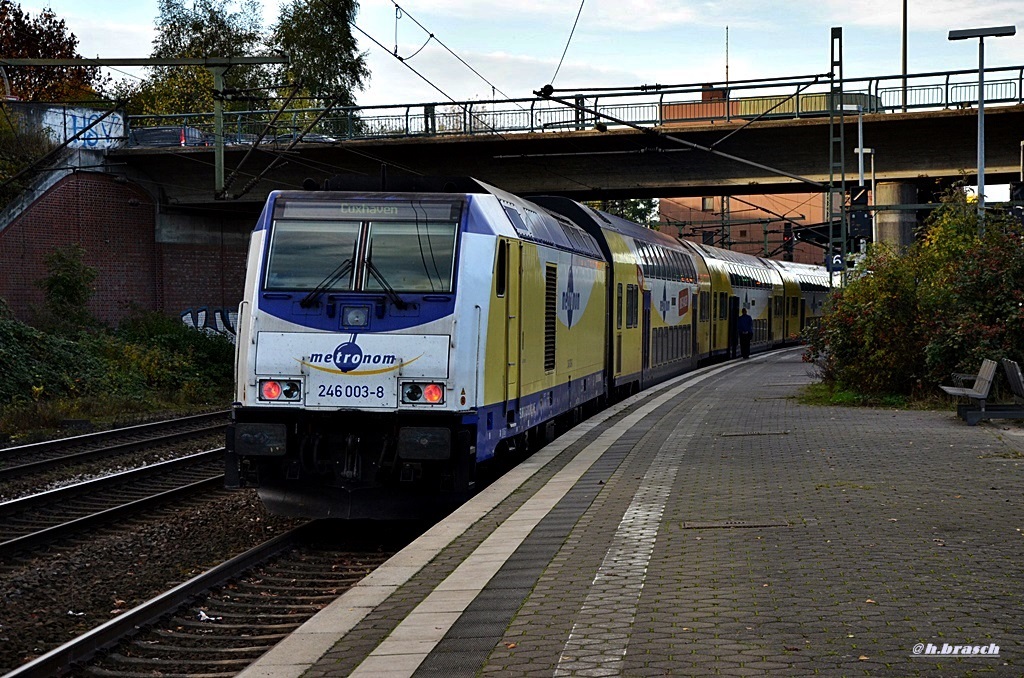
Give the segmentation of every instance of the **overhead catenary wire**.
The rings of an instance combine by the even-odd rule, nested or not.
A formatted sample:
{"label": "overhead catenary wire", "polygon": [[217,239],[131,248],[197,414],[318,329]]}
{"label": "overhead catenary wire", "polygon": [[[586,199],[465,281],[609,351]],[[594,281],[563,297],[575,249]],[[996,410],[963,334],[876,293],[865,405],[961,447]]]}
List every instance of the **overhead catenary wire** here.
{"label": "overhead catenary wire", "polygon": [[[468,114],[472,114],[466,105],[457,101],[428,78],[410,65],[406,60],[398,60],[418,77],[452,103],[461,108]],[[394,56],[389,49],[359,26],[352,20],[343,16],[343,20],[373,43],[383,50]],[[545,170],[563,179],[588,189],[595,190],[595,187],[571,177],[555,173],[545,166]],[[485,121],[481,121],[492,134],[502,140],[509,139]],[[328,10],[337,15],[337,9],[327,3]]]}
{"label": "overhead catenary wire", "polygon": [[789,178],[823,189],[825,185],[802,176],[760,163],[707,146],[686,140],[674,134],[669,134],[662,131],[643,127],[639,125],[578,104],[552,95],[553,88],[548,85],[534,93],[539,97],[550,100],[584,113],[597,117],[603,118],[613,123],[631,128],[653,137],[668,140],[694,150],[702,151]]}
{"label": "overhead catenary wire", "polygon": [[556,79],[566,55],[570,45],[585,3],[585,0],[581,0],[581,2],[571,30],[561,57],[554,73],[549,83],[554,83]]}
{"label": "overhead catenary wire", "polygon": [[471,65],[451,49],[433,33],[420,23],[415,17],[393,0],[392,2],[396,9],[396,21],[395,56],[397,56],[397,23],[399,16],[399,12],[410,19],[421,29],[429,35],[427,43],[411,56],[405,59],[409,59],[415,56],[432,40],[436,42],[450,54],[491,87],[493,92],[497,92],[507,99],[513,99],[491,82]]}

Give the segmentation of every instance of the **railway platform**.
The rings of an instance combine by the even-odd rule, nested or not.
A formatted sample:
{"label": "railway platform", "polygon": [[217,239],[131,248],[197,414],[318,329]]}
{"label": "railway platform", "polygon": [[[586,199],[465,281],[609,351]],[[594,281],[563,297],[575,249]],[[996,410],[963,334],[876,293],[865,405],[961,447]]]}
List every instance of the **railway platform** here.
{"label": "railway platform", "polygon": [[440,676],[850,675],[1019,674],[1024,670],[1024,578],[1020,577],[1024,542],[1024,429],[1005,421],[970,428],[950,412],[804,406],[792,397],[814,377],[796,349],[702,369],[620,403],[562,436],[485,490],[330,605],[244,672],[245,677]]}

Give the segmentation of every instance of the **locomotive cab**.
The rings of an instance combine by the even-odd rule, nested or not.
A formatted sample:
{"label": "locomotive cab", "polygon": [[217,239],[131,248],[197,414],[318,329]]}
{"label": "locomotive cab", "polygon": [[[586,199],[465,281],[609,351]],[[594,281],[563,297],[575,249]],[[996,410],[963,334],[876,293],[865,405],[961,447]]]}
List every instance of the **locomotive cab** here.
{"label": "locomotive cab", "polygon": [[[349,193],[283,193],[273,195],[253,236],[237,349],[237,392],[228,438],[227,485],[259,487],[262,499],[276,512],[350,516],[353,495],[396,488],[457,493],[472,487],[474,423],[466,391],[455,392],[456,383],[471,383],[450,360],[457,340],[455,271],[460,229],[467,211],[466,197],[446,195],[360,196]],[[323,497],[314,497],[309,488],[324,488]]]}

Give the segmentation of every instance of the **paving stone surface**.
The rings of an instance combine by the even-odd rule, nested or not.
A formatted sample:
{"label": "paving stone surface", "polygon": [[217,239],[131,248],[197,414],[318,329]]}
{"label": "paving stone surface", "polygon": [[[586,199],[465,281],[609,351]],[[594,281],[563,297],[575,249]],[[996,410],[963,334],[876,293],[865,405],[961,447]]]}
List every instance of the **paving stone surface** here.
{"label": "paving stone surface", "polygon": [[[1007,422],[968,427],[951,413],[803,406],[791,397],[812,378],[798,351],[747,361],[679,394],[621,437],[538,525],[416,671],[417,676],[885,675],[1024,675],[1024,581],[1021,564],[1024,551],[1024,430]],[[566,450],[556,462],[455,543],[347,636],[306,676],[344,676],[491,530],[595,435]],[[999,653],[957,658],[941,651],[967,644]]]}

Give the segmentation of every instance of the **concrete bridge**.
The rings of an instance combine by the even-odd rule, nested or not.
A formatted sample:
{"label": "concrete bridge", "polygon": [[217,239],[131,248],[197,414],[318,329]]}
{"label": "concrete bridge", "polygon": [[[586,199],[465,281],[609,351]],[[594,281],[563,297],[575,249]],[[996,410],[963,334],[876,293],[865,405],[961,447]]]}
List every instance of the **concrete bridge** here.
{"label": "concrete bridge", "polygon": [[[229,146],[224,150],[228,175],[245,159],[225,201],[214,199],[213,148],[120,148],[109,151],[106,159],[115,171],[148,188],[166,210],[223,207],[236,211],[256,212],[270,189],[300,189],[307,177],[319,181],[335,175],[349,175],[376,183],[385,164],[390,171],[429,175],[469,175],[520,194],[556,193],[579,199],[760,194],[821,191],[829,179],[830,125],[827,117],[759,121],[748,126],[742,121],[663,125],[649,132],[632,129],[588,129],[576,131],[429,136],[298,144],[286,153],[273,145]],[[969,184],[975,182],[977,113],[971,108],[863,115],[863,145],[873,150],[877,181],[935,185],[965,178]],[[1020,178],[1021,144],[1024,137],[1024,105],[986,108],[986,182],[990,185]],[[846,114],[844,126],[846,182],[857,183],[857,115]],[[680,140],[742,158],[750,164],[686,146]],[[267,171],[243,196],[242,186]],[[804,177],[820,186],[800,181],[792,176]]]}
{"label": "concrete bridge", "polygon": [[[101,151],[77,150],[61,161],[61,170],[44,173],[18,203],[9,205],[0,216],[0,265],[20,272],[18,276],[0,276],[0,295],[17,314],[27,316],[44,300],[36,281],[46,275],[45,254],[61,247],[82,246],[86,263],[98,269],[97,289],[89,309],[103,321],[115,322],[132,306],[155,309],[211,330],[231,332],[244,278],[248,236],[269,190],[302,188],[305,180],[349,176],[377,189],[384,166],[390,174],[469,175],[519,194],[560,194],[578,199],[742,195],[824,191],[830,176],[830,118],[795,106],[797,118],[751,120],[741,101],[704,97],[700,87],[693,102],[657,101],[643,110],[645,130],[604,122],[601,118],[570,114],[554,120],[529,113],[527,124],[495,133],[474,125],[478,113],[467,114],[462,126],[448,124],[431,105],[405,108],[405,131],[389,137],[401,115],[376,120],[361,117],[371,133],[331,143],[300,143],[289,149],[271,144],[226,146],[226,175],[238,171],[223,200],[215,198],[214,147],[119,147]],[[918,186],[931,188],[960,179],[975,182],[977,113],[971,106],[977,83],[954,84],[947,73],[942,83],[911,87],[922,99],[896,99],[897,89],[870,84],[853,96],[864,97],[863,146],[873,149],[878,204],[916,204]],[[1001,80],[986,114],[986,180],[990,185],[1018,179],[1024,127],[1024,67],[1014,68],[1012,77]],[[880,210],[876,215],[879,239],[908,243],[917,214]],[[843,118],[846,180],[852,186],[857,176],[857,112]],[[695,116],[665,114],[675,105],[698,111]],[[498,110],[490,101],[492,116],[522,112]],[[899,111],[902,100],[911,101],[910,112]]]}

